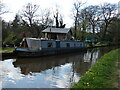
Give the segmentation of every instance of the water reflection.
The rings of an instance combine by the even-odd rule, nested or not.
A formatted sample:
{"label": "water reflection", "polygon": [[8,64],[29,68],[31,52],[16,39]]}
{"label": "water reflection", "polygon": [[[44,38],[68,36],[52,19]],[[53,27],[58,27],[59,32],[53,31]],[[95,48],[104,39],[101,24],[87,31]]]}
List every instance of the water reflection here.
{"label": "water reflection", "polygon": [[91,49],[90,51],[90,49],[86,51],[88,52],[84,54],[84,62],[90,62],[92,66],[94,64],[95,64],[99,57],[100,57],[99,52],[100,54],[100,50],[97,48],[93,49]]}
{"label": "water reflection", "polygon": [[[0,84],[3,84],[5,86],[7,86],[9,84],[15,84],[15,80],[18,81],[22,78],[22,74],[21,73],[20,68],[15,68],[13,64],[13,62],[16,60],[12,59],[8,59],[10,60],[6,60],[3,62],[4,61],[0,61],[0,68],[1,66],[0,71],[1,72],[3,73],[0,73],[0,80],[2,83]],[[7,82],[7,83],[6,84],[6,82]],[[3,86],[1,85],[0,86]],[[9,88],[9,87],[8,86],[8,88]]]}
{"label": "water reflection", "polygon": [[[74,83],[79,81],[79,77],[85,73],[91,66],[91,65],[95,64],[95,63],[101,55],[108,51],[107,50],[103,52],[102,48],[94,48],[96,49],[92,49],[85,51],[87,52],[79,53],[75,53],[63,55],[55,56],[44,57],[36,58],[27,58],[21,59],[19,58],[15,59],[11,59],[3,61],[0,61],[0,65],[2,65],[2,69],[0,68],[1,71],[0,72],[3,72],[0,76],[2,76],[3,80],[2,79],[3,83],[2,84],[3,88],[68,88],[74,84]],[[1,77],[0,79],[1,81]]]}
{"label": "water reflection", "polygon": [[25,74],[26,75],[30,73],[31,72],[40,72],[48,69],[52,69],[52,68],[64,65],[68,63],[75,62],[80,62],[81,61],[82,63],[83,59],[83,55],[84,57],[83,53],[79,53],[81,54],[76,54],[78,55],[74,54],[60,55],[59,56],[45,57],[38,58],[32,59],[34,58],[30,59],[32,58],[26,59],[17,59],[16,62],[13,63],[15,67],[20,67],[21,69],[22,74]]}

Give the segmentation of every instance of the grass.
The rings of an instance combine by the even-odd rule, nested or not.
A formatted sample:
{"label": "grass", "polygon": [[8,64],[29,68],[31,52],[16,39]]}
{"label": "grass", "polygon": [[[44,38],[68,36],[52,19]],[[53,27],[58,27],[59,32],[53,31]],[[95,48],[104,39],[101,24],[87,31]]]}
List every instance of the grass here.
{"label": "grass", "polygon": [[90,44],[86,44],[86,47],[91,47],[102,46],[108,46],[109,44],[109,42],[99,42],[95,44],[93,43],[92,42],[92,46]]}
{"label": "grass", "polygon": [[78,83],[76,83],[73,87],[72,85],[72,89],[77,88],[85,88],[83,89],[90,88],[119,88],[113,84],[116,82],[117,82],[118,76],[117,78],[118,74],[117,76],[117,70],[118,70],[116,62],[118,62],[118,56],[120,56],[118,52],[120,52],[120,49],[116,49],[118,50],[114,50],[110,52],[109,53],[104,55],[96,64],[91,67],[89,71],[84,74],[86,75],[83,75],[80,79]]}
{"label": "grass", "polygon": [[15,49],[16,48],[0,48],[0,53],[12,53]]}

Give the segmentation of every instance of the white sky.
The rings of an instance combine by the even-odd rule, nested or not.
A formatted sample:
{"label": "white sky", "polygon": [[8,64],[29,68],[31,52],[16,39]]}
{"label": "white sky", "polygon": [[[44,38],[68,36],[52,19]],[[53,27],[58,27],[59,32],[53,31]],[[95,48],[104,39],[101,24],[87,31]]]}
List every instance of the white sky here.
{"label": "white sky", "polygon": [[[22,7],[28,3],[31,3],[36,4],[41,6],[39,7],[43,9],[46,8],[56,8],[56,6],[57,4],[60,8],[59,9],[62,14],[64,17],[64,22],[67,26],[68,27],[69,27],[73,24],[70,22],[73,22],[72,18],[71,18],[73,3],[75,0],[1,0],[3,4],[7,7],[4,7],[11,12],[2,15],[2,18],[7,21],[13,20],[15,15],[21,10],[22,10]],[[118,3],[120,0],[81,0],[83,1],[87,1],[87,4],[90,5],[102,4],[103,2],[114,3]]]}

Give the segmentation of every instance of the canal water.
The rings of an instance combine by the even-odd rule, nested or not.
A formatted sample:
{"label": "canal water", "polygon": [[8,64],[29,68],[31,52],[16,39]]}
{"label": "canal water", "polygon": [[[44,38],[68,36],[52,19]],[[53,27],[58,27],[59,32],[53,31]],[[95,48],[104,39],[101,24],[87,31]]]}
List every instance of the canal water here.
{"label": "canal water", "polygon": [[106,53],[113,49],[114,48],[108,47],[103,47],[105,48],[100,48],[88,49],[87,51],[76,53],[67,54],[54,56],[49,56],[37,58],[15,58],[5,59],[2,61],[0,61],[0,72],[3,72],[1,73],[0,74],[0,88],[70,88],[74,83],[79,81],[80,77],[87,71],[88,71],[91,66],[95,64],[98,59]]}

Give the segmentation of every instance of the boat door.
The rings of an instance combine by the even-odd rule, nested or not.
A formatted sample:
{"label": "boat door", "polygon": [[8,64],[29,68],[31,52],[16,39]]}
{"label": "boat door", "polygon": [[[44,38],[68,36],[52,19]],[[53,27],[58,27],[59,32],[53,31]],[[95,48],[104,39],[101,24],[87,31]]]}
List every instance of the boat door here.
{"label": "boat door", "polygon": [[60,41],[56,41],[56,48],[60,48]]}

